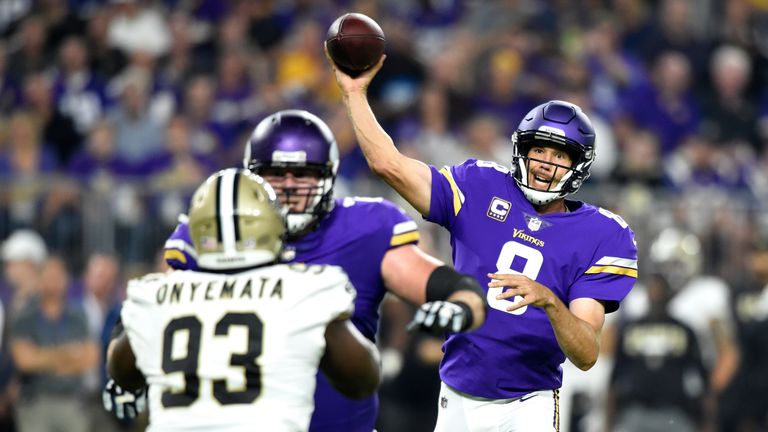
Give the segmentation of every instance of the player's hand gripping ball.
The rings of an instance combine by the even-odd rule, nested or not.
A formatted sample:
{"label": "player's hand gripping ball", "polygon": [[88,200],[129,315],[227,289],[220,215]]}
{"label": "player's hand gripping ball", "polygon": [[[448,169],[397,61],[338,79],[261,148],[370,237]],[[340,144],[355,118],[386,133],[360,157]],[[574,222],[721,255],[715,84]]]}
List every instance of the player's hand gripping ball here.
{"label": "player's hand gripping ball", "polygon": [[329,28],[326,39],[326,45],[330,57],[338,68],[347,74],[354,77],[374,66],[379,60],[384,52],[385,36],[380,26],[372,19],[365,15],[358,13],[348,13],[337,18]]}

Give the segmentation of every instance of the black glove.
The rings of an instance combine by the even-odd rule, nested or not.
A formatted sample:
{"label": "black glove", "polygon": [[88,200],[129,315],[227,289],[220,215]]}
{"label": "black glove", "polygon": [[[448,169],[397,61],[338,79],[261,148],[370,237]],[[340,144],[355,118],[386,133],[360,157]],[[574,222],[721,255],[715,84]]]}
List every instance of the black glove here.
{"label": "black glove", "polygon": [[146,388],[142,388],[132,392],[123,389],[112,380],[111,378],[106,385],[102,393],[103,403],[104,408],[120,420],[130,420],[134,418],[146,408]]}
{"label": "black glove", "polygon": [[413,331],[417,328],[437,335],[440,335],[446,332],[460,332],[466,330],[471,326],[473,319],[472,313],[470,308],[466,303],[459,301],[454,302],[444,301],[432,301],[424,304],[418,309],[413,319],[406,327],[407,331]]}

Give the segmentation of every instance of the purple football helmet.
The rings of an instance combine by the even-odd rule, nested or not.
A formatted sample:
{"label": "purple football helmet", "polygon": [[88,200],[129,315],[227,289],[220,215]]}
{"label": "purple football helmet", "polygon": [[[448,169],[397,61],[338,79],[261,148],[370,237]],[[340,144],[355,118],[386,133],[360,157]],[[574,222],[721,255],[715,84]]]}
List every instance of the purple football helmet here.
{"label": "purple football helmet", "polygon": [[284,175],[290,170],[314,171],[318,175],[319,181],[315,187],[299,187],[283,188],[275,187],[284,203],[289,202],[291,196],[308,197],[308,203],[302,211],[291,210],[287,216],[289,236],[296,237],[314,228],[319,219],[330,212],[333,207],[333,188],[338,170],[339,160],[338,148],[334,137],[329,127],[318,117],[304,110],[283,110],[268,116],[256,126],[245,148],[244,167],[260,175],[266,172],[280,176]]}
{"label": "purple football helmet", "polygon": [[[577,191],[590,174],[589,170],[595,158],[595,133],[591,122],[578,106],[565,101],[553,100],[533,108],[524,118],[512,136],[513,151],[512,170],[514,177],[527,199],[535,205],[543,205]],[[572,164],[570,168],[557,165],[567,171],[560,181],[545,191],[528,186],[528,152],[534,145],[562,147],[572,157]]]}

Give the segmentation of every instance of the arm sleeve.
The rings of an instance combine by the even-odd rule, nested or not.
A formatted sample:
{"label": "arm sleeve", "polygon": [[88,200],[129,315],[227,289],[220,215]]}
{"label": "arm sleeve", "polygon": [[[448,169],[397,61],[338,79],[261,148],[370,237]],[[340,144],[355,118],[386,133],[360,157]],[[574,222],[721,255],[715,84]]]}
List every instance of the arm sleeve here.
{"label": "arm sleeve", "polygon": [[459,166],[438,168],[430,166],[432,174],[432,185],[429,215],[425,219],[445,227],[449,228],[459,213],[465,200],[464,195],[459,186],[457,178],[463,175],[465,167],[463,164]]}
{"label": "arm sleeve", "polygon": [[385,211],[383,216],[382,226],[388,230],[387,235],[389,238],[389,249],[395,248],[401,246],[411,244],[417,244],[420,239],[420,236],[416,222],[401,208],[393,203],[385,200],[383,202]]}
{"label": "arm sleeve", "polygon": [[197,255],[192,242],[189,230],[188,222],[186,216],[182,215],[179,219],[179,223],[174,231],[164,244],[164,261],[172,268],[178,270],[197,270]]}
{"label": "arm sleeve", "polygon": [[572,286],[569,292],[569,301],[578,298],[592,298],[603,302],[607,313],[617,311],[620,302],[630,291],[638,278],[637,250],[634,239],[634,233],[627,227],[616,231],[614,235],[606,237],[598,246],[590,265]]}

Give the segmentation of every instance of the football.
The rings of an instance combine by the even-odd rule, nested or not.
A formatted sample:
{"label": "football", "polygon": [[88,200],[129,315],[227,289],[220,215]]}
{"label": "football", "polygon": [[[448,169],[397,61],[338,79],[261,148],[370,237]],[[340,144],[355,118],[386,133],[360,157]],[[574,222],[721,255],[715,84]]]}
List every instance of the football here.
{"label": "football", "polygon": [[330,57],[339,69],[351,76],[356,76],[374,66],[379,60],[384,52],[385,42],[385,36],[380,26],[372,19],[364,14],[356,13],[347,13],[336,19],[329,28],[326,39],[326,44]]}

